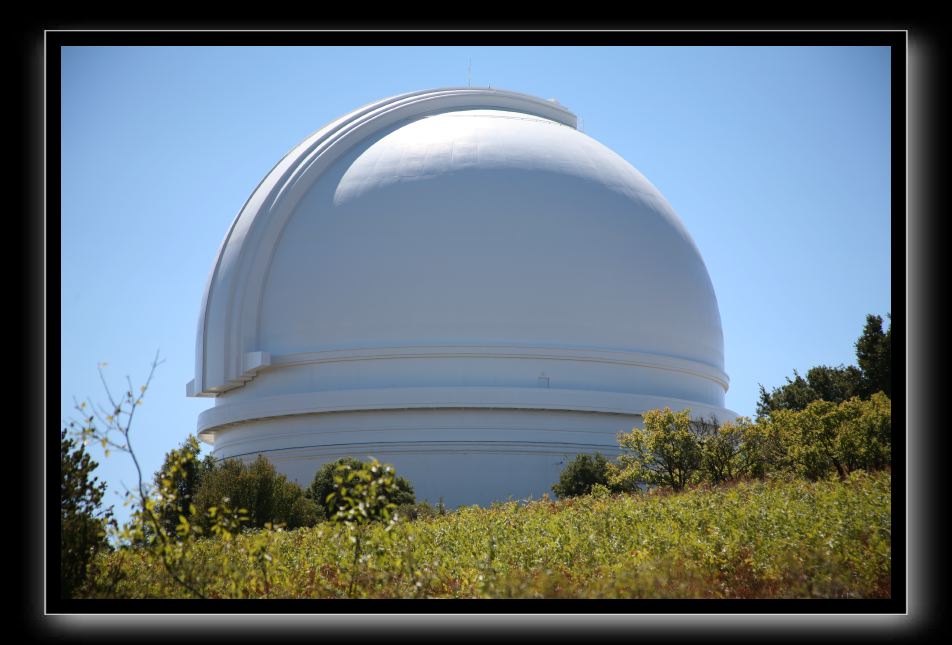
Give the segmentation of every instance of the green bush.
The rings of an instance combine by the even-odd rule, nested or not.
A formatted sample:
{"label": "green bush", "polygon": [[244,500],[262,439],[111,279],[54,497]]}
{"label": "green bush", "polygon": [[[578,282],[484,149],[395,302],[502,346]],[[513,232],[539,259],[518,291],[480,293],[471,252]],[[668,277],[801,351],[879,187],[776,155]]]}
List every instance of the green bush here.
{"label": "green bush", "polygon": [[437,509],[427,502],[423,502],[414,504],[408,503],[404,503],[397,506],[395,513],[400,517],[410,521],[414,521],[420,519],[427,519],[435,517],[440,514]]}
{"label": "green bush", "polygon": [[836,472],[842,479],[855,470],[875,470],[889,465],[891,461],[891,401],[882,392],[874,394],[868,401],[856,397],[838,404],[826,401],[813,401],[803,411],[775,410],[763,424],[775,435],[780,437],[786,451],[788,467],[801,476],[811,479],[820,479]]}
{"label": "green bush", "polygon": [[247,509],[251,527],[263,528],[268,524],[273,526],[284,525],[290,529],[314,525],[320,518],[320,510],[312,500],[305,498],[302,488],[276,471],[274,466],[263,455],[259,455],[253,463],[246,464],[236,459],[226,460],[204,475],[195,495],[195,518],[207,532],[212,524],[207,510],[222,506],[223,501],[233,508]]}
{"label": "green bush", "polygon": [[[320,507],[323,517],[328,519],[332,517],[337,509],[335,505],[327,501],[328,496],[335,491],[334,473],[339,466],[348,466],[354,469],[359,469],[364,467],[366,463],[352,457],[344,457],[332,462],[324,464],[316,473],[312,482],[305,492],[306,496],[313,501]],[[415,495],[413,487],[408,480],[402,477],[394,476],[395,487],[390,494],[389,501],[397,506],[415,504]]]}
{"label": "green bush", "polygon": [[700,472],[701,478],[712,484],[716,484],[734,480],[743,475],[744,470],[742,449],[745,426],[741,423],[733,423],[728,421],[719,426],[715,422],[703,424],[704,430],[699,438],[701,455]]}
{"label": "green bush", "polygon": [[773,473],[785,470],[788,464],[787,448],[781,436],[775,427],[765,423],[755,423],[746,417],[739,417],[732,424],[740,434],[741,442],[738,451],[740,474],[745,477],[758,478],[764,478]]}
{"label": "green bush", "polygon": [[688,409],[676,413],[668,409],[647,411],[644,415],[644,426],[619,435],[619,444],[623,451],[617,462],[605,465],[611,487],[638,484],[667,487],[679,491],[691,484],[705,483],[714,485],[743,478],[762,478],[772,474],[788,473],[814,480],[837,473],[842,479],[855,470],[878,470],[891,465],[891,402],[884,393],[878,392],[866,400],[855,397],[839,403],[821,400],[809,402],[803,410],[777,409],[755,423],[744,416],[718,426],[715,421],[692,420]]}
{"label": "green bush", "polygon": [[876,392],[868,400],[852,399],[842,404],[846,418],[841,444],[846,449],[847,465],[850,470],[874,470],[884,468],[891,465],[891,400],[884,392]]}
{"label": "green bush", "polygon": [[[397,506],[392,500],[397,498],[400,493],[392,467],[380,463],[372,457],[370,462],[353,465],[349,463],[338,463],[333,472],[334,489],[327,497],[328,505],[336,509],[329,519],[335,524],[347,526],[353,542],[353,557],[351,566],[348,596],[353,597],[355,587],[361,568],[362,547],[369,546],[383,552],[392,544],[389,531],[395,526],[397,518],[394,514]],[[368,540],[368,525],[375,522],[386,525],[385,532],[374,540]]]}
{"label": "green bush", "polygon": [[585,454],[578,455],[564,467],[561,473],[559,482],[551,487],[554,493],[560,498],[564,498],[590,494],[594,485],[599,484],[609,487],[609,461],[598,452],[593,455]]}
{"label": "green bush", "polygon": [[619,458],[619,470],[613,474],[611,483],[617,487],[636,483],[670,487],[677,492],[695,480],[696,474],[702,464],[702,446],[697,432],[693,425],[689,410],[674,412],[668,407],[661,410],[648,410],[643,415],[643,428],[633,428],[630,432],[618,434],[618,442],[623,451]]}

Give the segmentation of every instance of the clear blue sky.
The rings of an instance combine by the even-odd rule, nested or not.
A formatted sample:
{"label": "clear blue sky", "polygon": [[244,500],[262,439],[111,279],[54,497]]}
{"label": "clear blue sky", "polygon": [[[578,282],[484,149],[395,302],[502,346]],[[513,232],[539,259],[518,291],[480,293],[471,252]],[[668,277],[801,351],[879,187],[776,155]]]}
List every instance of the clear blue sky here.
{"label": "clear blue sky", "polygon": [[[62,418],[73,416],[73,397],[105,400],[95,367],[105,360],[108,383],[121,389],[127,374],[140,385],[157,348],[165,358],[134,422],[135,447],[148,478],[160,466],[163,455],[195,430],[196,417],[212,400],[185,398],[185,385],[193,376],[196,326],[204,285],[227,228],[259,181],[288,150],[326,123],[370,101],[417,89],[465,85],[471,60],[473,86],[490,86],[556,99],[580,117],[582,129],[632,163],[667,197],[700,248],[717,293],[725,338],[726,369],[731,379],[726,405],[743,416],[754,414],[759,383],[775,388],[796,368],[854,363],[854,344],[868,314],[890,312],[890,62],[886,47],[465,47],[149,47],[63,48],[62,53]],[[110,483],[109,503],[119,502],[122,485],[134,486],[134,470],[127,456],[93,450],[100,478]]]}

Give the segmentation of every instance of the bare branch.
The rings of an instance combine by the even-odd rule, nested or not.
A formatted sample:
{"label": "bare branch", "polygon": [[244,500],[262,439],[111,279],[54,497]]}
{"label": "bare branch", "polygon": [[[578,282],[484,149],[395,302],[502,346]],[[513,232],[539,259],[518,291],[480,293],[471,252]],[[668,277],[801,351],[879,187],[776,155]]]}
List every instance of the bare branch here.
{"label": "bare branch", "polygon": [[104,388],[107,394],[107,396],[114,410],[120,408],[116,404],[103,374],[103,371],[101,365],[97,366],[97,370]]}

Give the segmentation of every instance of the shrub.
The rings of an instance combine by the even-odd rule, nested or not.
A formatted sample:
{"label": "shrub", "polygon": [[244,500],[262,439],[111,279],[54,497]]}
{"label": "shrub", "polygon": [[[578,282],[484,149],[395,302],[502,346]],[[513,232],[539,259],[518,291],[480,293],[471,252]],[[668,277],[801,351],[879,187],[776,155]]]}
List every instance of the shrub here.
{"label": "shrub", "polygon": [[844,479],[853,470],[862,469],[866,470],[882,468],[891,462],[891,402],[882,392],[865,401],[856,397],[838,404],[826,401],[813,401],[803,411],[775,410],[765,423],[782,441],[789,457],[787,465],[798,474],[813,480],[823,478],[834,472]]}
{"label": "shrub", "polygon": [[404,503],[397,506],[395,513],[400,517],[412,521],[420,519],[427,519],[435,517],[439,514],[437,509],[425,501],[417,504]]}
{"label": "shrub", "polygon": [[[332,462],[326,463],[317,471],[311,484],[305,491],[306,496],[317,504],[325,518],[331,518],[336,511],[336,506],[327,500],[328,496],[335,491],[334,472],[341,466],[347,466],[354,469],[364,468],[365,463],[352,457],[345,457]],[[389,493],[389,501],[399,507],[403,505],[412,505],[416,502],[414,490],[409,481],[402,477],[395,476],[394,484]]]}
{"label": "shrub", "polygon": [[678,492],[693,480],[702,462],[701,442],[692,425],[690,410],[674,412],[668,407],[661,410],[648,410],[643,415],[643,428],[634,428],[631,432],[618,434],[619,445],[624,451],[619,458],[620,469],[613,477],[613,485],[629,485],[633,482],[651,485],[669,486]]}
{"label": "shrub", "polygon": [[559,482],[551,487],[554,493],[560,498],[573,497],[590,494],[593,486],[597,484],[609,487],[609,461],[598,452],[593,455],[585,454],[578,455],[568,463],[561,473]]}
{"label": "shrub", "polygon": [[701,463],[700,467],[703,478],[713,484],[734,480],[741,474],[741,457],[740,448],[742,440],[742,432],[740,428],[731,422],[726,422],[719,427],[713,427],[707,435],[701,438]]}
{"label": "shrub", "polygon": [[852,399],[842,404],[846,419],[842,434],[841,445],[845,448],[848,467],[852,470],[858,469],[873,470],[884,468],[891,464],[891,399],[882,392],[876,392],[868,400]]}
{"label": "shrub", "polygon": [[394,515],[397,505],[393,502],[400,494],[393,468],[388,465],[383,465],[373,458],[367,463],[357,462],[356,466],[349,463],[337,463],[333,472],[334,489],[327,497],[328,504],[337,510],[329,517],[332,522],[345,525],[352,536],[354,550],[348,595],[353,596],[360,567],[361,549],[365,542],[368,525],[373,522],[380,522],[386,525],[384,535],[373,546],[385,552],[390,540],[389,532],[394,526],[396,519]]}
{"label": "shrub", "polygon": [[754,478],[764,478],[772,473],[786,469],[788,463],[787,450],[785,443],[776,428],[767,423],[753,423],[748,417],[740,417],[735,420],[734,425],[741,436],[741,442],[738,453],[740,473],[744,476]]}
{"label": "shrub", "polygon": [[233,508],[247,508],[251,527],[263,528],[268,524],[275,526],[282,524],[289,528],[312,526],[319,521],[320,513],[316,504],[305,496],[300,486],[276,471],[272,463],[261,455],[248,465],[236,459],[226,460],[204,475],[195,496],[196,518],[207,530],[210,524],[209,509],[221,506],[223,501]]}

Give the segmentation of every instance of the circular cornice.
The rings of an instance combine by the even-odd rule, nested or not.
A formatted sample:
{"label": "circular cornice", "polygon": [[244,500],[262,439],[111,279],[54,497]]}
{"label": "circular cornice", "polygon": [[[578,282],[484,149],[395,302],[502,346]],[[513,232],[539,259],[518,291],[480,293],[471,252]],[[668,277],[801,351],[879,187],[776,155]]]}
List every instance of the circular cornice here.
{"label": "circular cornice", "polygon": [[732,419],[735,415],[725,408],[669,397],[613,392],[547,388],[439,387],[416,387],[412,388],[372,388],[311,392],[273,396],[215,406],[201,413],[198,420],[198,433],[206,436],[223,427],[246,422],[279,417],[337,412],[434,408],[557,410],[632,415],[640,415],[647,410],[668,407],[679,410],[689,408],[695,416],[716,416],[720,419]]}

